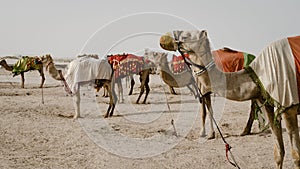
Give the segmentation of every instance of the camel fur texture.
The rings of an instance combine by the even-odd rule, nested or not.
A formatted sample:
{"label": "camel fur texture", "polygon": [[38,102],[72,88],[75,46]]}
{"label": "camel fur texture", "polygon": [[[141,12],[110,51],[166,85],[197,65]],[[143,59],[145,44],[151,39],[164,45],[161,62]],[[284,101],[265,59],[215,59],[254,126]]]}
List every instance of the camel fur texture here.
{"label": "camel fur texture", "polygon": [[[81,101],[80,94],[80,86],[87,82],[88,81],[78,83],[78,90],[74,90],[68,87],[69,84],[66,82],[66,78],[68,78],[68,76],[64,77],[61,70],[57,70],[54,64],[52,57],[50,55],[45,57],[46,67],[51,77],[57,80],[64,82],[65,88],[72,96],[73,94],[73,101],[75,109],[75,113],[74,118],[75,119],[80,117],[80,99]],[[94,86],[97,91],[99,91],[99,89],[103,87],[108,91],[110,100],[109,105],[109,106],[105,115],[103,116],[106,118],[113,115],[114,109],[117,101],[117,97],[114,90],[112,84],[115,83],[111,80],[113,80],[113,71],[111,67],[109,66],[108,73],[111,73],[110,78],[102,79],[90,79],[90,82],[94,83],[96,85]],[[88,70],[95,74],[100,73],[98,72],[93,72],[95,70],[94,69],[89,70],[89,67],[84,70]],[[91,58],[95,59],[93,57],[86,56],[87,58]],[[72,62],[68,66],[70,70],[70,65]],[[90,62],[87,59],[86,62]],[[67,72],[71,74],[73,73],[71,72]],[[72,65],[75,66],[76,68],[76,65]],[[107,61],[108,66],[109,65],[108,63]],[[81,69],[77,70],[80,71],[80,70]]]}
{"label": "camel fur texture", "polygon": [[[188,53],[192,62],[197,65],[200,65],[205,68],[205,72],[201,76],[196,78],[200,80],[205,84],[209,84],[211,86],[212,92],[216,93],[221,96],[231,100],[242,101],[256,99],[261,103],[266,103],[263,110],[268,118],[272,132],[275,144],[274,145],[274,157],[276,164],[276,168],[280,169],[283,168],[283,160],[285,153],[282,132],[281,118],[284,118],[291,145],[292,156],[294,160],[295,168],[300,168],[300,143],[297,114],[299,109],[299,104],[293,105],[283,110],[282,114],[276,116],[274,110],[274,105],[266,101],[263,90],[253,79],[253,75],[249,71],[244,69],[237,72],[227,72],[225,73],[219,70],[215,65],[212,54],[209,41],[206,30],[194,30],[190,31],[174,31],[174,38],[170,36],[164,36],[160,39],[161,41],[160,45],[165,49],[173,51],[178,50],[185,53]],[[199,71],[199,67],[193,66],[195,72]],[[165,44],[163,40],[167,40],[172,43]]]}

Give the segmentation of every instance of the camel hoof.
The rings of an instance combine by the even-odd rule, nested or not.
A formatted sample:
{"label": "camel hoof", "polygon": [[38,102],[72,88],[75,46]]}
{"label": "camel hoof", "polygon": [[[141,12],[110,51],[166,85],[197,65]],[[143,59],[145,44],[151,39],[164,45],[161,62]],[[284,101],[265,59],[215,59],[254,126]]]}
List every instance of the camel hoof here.
{"label": "camel hoof", "polygon": [[104,116],[104,118],[108,118],[108,114]]}
{"label": "camel hoof", "polygon": [[74,116],[73,119],[77,119],[81,117],[79,116]]}
{"label": "camel hoof", "polygon": [[239,135],[242,136],[250,135],[250,131],[244,131]]}
{"label": "camel hoof", "polygon": [[215,132],[212,132],[208,137],[207,139],[210,140],[210,139],[214,139],[215,137]]}
{"label": "camel hoof", "polygon": [[205,137],[206,136],[205,133],[206,133],[205,130],[202,130],[200,133],[200,137]]}

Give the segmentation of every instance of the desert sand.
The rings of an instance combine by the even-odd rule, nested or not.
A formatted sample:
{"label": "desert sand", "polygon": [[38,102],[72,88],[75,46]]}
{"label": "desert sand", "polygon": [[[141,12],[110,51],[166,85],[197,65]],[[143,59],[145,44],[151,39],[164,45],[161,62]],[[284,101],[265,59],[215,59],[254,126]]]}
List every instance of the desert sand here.
{"label": "desert sand", "polygon": [[[26,73],[25,89],[20,88],[20,76],[14,77],[1,67],[0,72],[0,146],[0,168],[6,169],[13,168],[25,169],[46,168],[52,169],[71,168],[78,169],[82,168],[93,169],[128,169],[151,168],[206,169],[231,169],[235,168],[226,160],[225,145],[217,132],[217,139],[207,140],[199,136],[201,125],[199,110],[199,102],[189,93],[187,88],[177,89],[178,95],[170,95],[167,86],[163,83],[158,75],[151,75],[150,80],[151,90],[146,105],[134,103],[139,93],[139,83],[137,75],[134,95],[129,96],[125,81],[123,81],[125,102],[117,104],[114,116],[105,120],[103,116],[107,108],[108,98],[101,97],[103,90],[96,94],[91,86],[82,87],[82,109],[81,118],[76,120],[72,119],[74,112],[72,97],[66,94],[60,82],[53,80],[46,72],[46,81],[43,89],[38,88],[40,81],[39,73],[35,71]],[[273,140],[270,129],[260,134],[256,120],[252,128],[252,134],[247,136],[239,136],[247,122],[251,102],[239,102],[224,100],[224,106],[221,98],[214,97],[214,106],[217,122],[226,140],[232,147],[231,151],[240,167],[250,169],[267,168],[275,168],[275,163],[273,157]],[[292,168],[293,166],[288,136],[283,121],[284,135],[284,140],[286,152],[284,163],[284,168]],[[175,130],[170,122],[173,118]],[[170,109],[166,105],[168,101]]]}

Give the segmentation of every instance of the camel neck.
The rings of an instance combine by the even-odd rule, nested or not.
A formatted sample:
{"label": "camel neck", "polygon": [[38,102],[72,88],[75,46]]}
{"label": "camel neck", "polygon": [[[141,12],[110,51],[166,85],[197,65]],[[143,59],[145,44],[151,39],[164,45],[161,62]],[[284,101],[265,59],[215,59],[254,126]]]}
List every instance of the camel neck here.
{"label": "camel neck", "polygon": [[1,61],[0,63],[2,63],[0,65],[4,67],[7,71],[12,71],[13,69],[13,67],[8,65],[5,61]]}
{"label": "camel neck", "polygon": [[53,78],[60,81],[63,81],[64,79],[61,75],[59,71],[60,70],[57,70],[53,62],[52,61],[48,63],[47,66],[49,73],[51,76]]}

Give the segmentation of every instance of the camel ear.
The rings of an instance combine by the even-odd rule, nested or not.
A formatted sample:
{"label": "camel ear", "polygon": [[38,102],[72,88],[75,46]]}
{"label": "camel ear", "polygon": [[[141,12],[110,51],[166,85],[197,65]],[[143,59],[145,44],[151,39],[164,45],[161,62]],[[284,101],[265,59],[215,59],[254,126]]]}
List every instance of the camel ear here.
{"label": "camel ear", "polygon": [[203,36],[207,37],[207,30],[202,30],[202,32]]}

